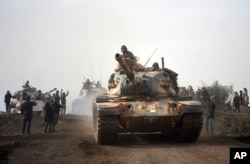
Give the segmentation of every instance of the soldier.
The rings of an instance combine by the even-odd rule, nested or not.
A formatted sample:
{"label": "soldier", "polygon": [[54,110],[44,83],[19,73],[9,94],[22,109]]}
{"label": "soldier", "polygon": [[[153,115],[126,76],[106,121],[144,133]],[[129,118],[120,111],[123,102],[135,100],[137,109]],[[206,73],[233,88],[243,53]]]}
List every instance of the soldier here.
{"label": "soldier", "polygon": [[69,94],[69,91],[67,91],[66,95],[64,91],[63,93],[63,89],[61,89],[61,106],[62,104],[61,116],[64,115],[65,115],[66,109],[66,98]]}
{"label": "soldier", "polygon": [[152,66],[152,71],[159,71],[159,66],[158,62],[154,62]]}
{"label": "soldier", "polygon": [[96,88],[101,88],[101,85],[99,81],[97,81],[96,86]]}
{"label": "soldier", "polygon": [[109,91],[111,88],[115,88],[116,87],[114,79],[115,77],[115,73],[112,73],[110,76],[108,83],[108,87]]}
{"label": "soldier", "polygon": [[136,63],[136,59],[132,52],[128,51],[126,46],[124,44],[121,48],[121,51],[124,59],[126,63],[130,66],[135,64]]}
{"label": "soldier", "polygon": [[6,105],[6,112],[9,113],[10,111],[10,103],[12,96],[9,90],[8,90],[5,95],[5,97],[4,101]]}
{"label": "soldier", "polygon": [[29,84],[29,81],[26,81],[25,85],[23,85],[24,90],[29,90],[31,88]]}
{"label": "soldier", "polygon": [[91,83],[89,79],[87,79],[87,80],[84,84],[83,89],[85,89],[90,90],[91,88],[92,83]]}

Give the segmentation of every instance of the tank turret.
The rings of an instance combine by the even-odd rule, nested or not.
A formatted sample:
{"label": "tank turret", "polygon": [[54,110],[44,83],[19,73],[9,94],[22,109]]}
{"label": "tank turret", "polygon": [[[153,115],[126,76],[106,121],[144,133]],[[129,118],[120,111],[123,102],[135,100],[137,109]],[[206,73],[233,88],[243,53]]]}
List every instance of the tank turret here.
{"label": "tank turret", "polygon": [[116,54],[115,57],[115,58],[118,62],[123,70],[127,76],[128,78],[134,86],[138,83],[137,82],[135,78],[135,76],[133,72],[133,70],[131,70],[125,62],[123,58],[120,54]]}
{"label": "tank turret", "polygon": [[146,68],[134,69],[137,67],[129,67],[126,63],[123,58],[121,54],[116,54],[115,57],[121,68],[121,69],[117,70],[114,76],[114,80],[113,83],[117,84],[112,86],[114,87],[110,89],[109,95],[112,96],[130,96],[134,97],[143,96],[155,97],[174,96],[177,94],[174,85],[174,80],[170,75],[170,71],[166,71],[165,69],[160,69],[154,72],[152,68]]}

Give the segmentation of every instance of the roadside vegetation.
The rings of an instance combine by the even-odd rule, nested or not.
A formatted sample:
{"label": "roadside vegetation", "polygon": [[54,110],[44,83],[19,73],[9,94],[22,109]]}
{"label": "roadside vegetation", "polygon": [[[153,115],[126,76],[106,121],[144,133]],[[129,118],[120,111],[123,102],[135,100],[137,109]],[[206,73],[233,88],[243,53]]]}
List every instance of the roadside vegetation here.
{"label": "roadside vegetation", "polygon": [[216,99],[216,110],[214,124],[215,130],[215,134],[217,135],[235,137],[250,137],[250,109],[248,106],[247,108],[241,107],[241,112],[233,112],[232,107],[231,101],[233,97],[234,89],[233,85],[225,86],[227,85],[220,85],[218,81],[214,81],[211,85],[202,84],[203,87],[206,87],[210,95],[215,95]]}

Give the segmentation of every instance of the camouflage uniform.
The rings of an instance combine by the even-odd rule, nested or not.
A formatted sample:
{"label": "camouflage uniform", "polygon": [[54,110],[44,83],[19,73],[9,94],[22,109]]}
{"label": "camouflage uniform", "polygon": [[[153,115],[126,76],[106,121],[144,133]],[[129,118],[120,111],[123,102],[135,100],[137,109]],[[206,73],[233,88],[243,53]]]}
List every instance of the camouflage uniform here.
{"label": "camouflage uniform", "polygon": [[123,54],[122,54],[125,61],[129,67],[135,64],[136,63],[136,59],[132,52],[128,51],[126,46],[124,44],[121,48],[121,50]]}

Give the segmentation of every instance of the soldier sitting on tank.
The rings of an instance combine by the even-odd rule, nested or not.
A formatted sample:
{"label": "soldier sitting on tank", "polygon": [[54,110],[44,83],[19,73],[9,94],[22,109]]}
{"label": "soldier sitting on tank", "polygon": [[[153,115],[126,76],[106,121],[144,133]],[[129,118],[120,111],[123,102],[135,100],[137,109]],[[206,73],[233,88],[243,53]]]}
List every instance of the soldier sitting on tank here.
{"label": "soldier sitting on tank", "polygon": [[109,91],[111,88],[115,88],[116,87],[114,79],[115,75],[115,73],[112,73],[110,76],[108,83],[108,87]]}
{"label": "soldier sitting on tank", "polygon": [[159,66],[158,62],[154,62],[152,66],[152,71],[159,71]]}
{"label": "soldier sitting on tank", "polygon": [[[135,57],[132,52],[128,51],[127,47],[124,44],[121,48],[122,56],[125,62],[128,66],[131,69],[135,71],[145,70],[144,69],[144,67],[140,64],[136,62],[139,60],[138,57]],[[118,67],[116,70],[120,70],[121,68],[119,64]]]}
{"label": "soldier sitting on tank", "polygon": [[121,50],[123,57],[125,61],[128,65],[129,66],[134,65],[136,63],[136,59],[132,52],[128,51],[127,47],[124,45],[121,47]]}
{"label": "soldier sitting on tank", "polygon": [[26,81],[25,85],[23,85],[24,90],[25,89],[27,89],[31,88],[29,84],[29,81]]}
{"label": "soldier sitting on tank", "polygon": [[98,82],[94,85],[97,87],[94,88],[101,88],[101,85],[99,81],[96,81]]}

